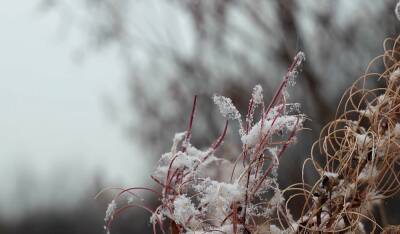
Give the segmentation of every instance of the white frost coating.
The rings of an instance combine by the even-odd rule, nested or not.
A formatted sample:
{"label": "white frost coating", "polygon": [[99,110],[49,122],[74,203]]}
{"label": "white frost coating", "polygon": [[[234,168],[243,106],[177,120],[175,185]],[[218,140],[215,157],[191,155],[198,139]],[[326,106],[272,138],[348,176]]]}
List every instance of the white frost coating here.
{"label": "white frost coating", "polygon": [[275,225],[271,225],[269,228],[271,229],[269,230],[271,234],[279,234],[283,233],[283,231]]}
{"label": "white frost coating", "polygon": [[231,99],[223,96],[215,95],[214,94],[213,99],[214,103],[218,106],[220,111],[223,116],[229,119],[240,119],[241,116],[239,112],[233,104]]}
{"label": "white frost coating", "polygon": [[379,108],[383,101],[384,101],[385,97],[385,95],[381,95],[376,98],[376,105],[368,104],[365,110],[361,110],[359,111],[360,113],[361,114],[368,118],[371,118],[375,113],[379,112]]}
{"label": "white frost coating", "polygon": [[[134,198],[132,197],[128,197],[127,199],[127,203],[130,204],[132,204],[134,200]],[[140,199],[143,200],[145,199]]]}
{"label": "white frost coating", "polygon": [[396,123],[395,127],[393,129],[393,133],[395,137],[400,137],[400,123]]}
{"label": "white frost coating", "polygon": [[106,211],[105,218],[104,217],[105,222],[107,222],[113,218],[113,215],[115,210],[117,206],[115,200],[112,200],[111,203],[110,202]]}
{"label": "white frost coating", "polygon": [[[216,158],[212,153],[210,149],[202,151],[193,146],[189,143],[186,143],[186,152],[178,151],[178,147],[179,143],[183,144],[183,142],[186,132],[176,133],[173,140],[173,144],[171,148],[171,152],[166,153],[162,155],[158,163],[158,165],[153,174],[155,177],[163,180],[167,175],[169,170],[174,171],[179,168],[182,169],[187,169],[192,170],[197,164],[198,166],[197,171],[200,171],[205,166],[214,161],[219,161],[220,159]],[[186,175],[189,176],[194,175],[191,173]]]}
{"label": "white frost coating", "polygon": [[194,186],[195,190],[199,192],[199,196],[200,206],[207,205],[207,212],[215,217],[223,217],[230,212],[231,206],[234,202],[243,201],[245,193],[245,188],[237,183],[227,183],[215,181],[208,178]]}
{"label": "white frost coating", "polygon": [[338,176],[338,174],[337,173],[329,172],[324,172],[324,176],[326,176],[330,178],[337,178]]}
{"label": "white frost coating", "polygon": [[397,69],[391,73],[390,77],[389,79],[393,81],[394,81],[400,78],[400,70],[399,68]]}
{"label": "white frost coating", "polygon": [[399,21],[400,21],[400,1],[398,1],[395,7],[395,10],[394,11],[396,16]]}
{"label": "white frost coating", "polygon": [[245,189],[240,185],[236,183],[231,183],[233,184],[228,183],[220,182],[215,181],[208,178],[201,183],[199,183],[199,185],[195,187],[198,191],[203,193],[202,196],[202,203],[206,203],[213,202],[213,201],[216,196],[228,202],[229,203],[240,200],[243,197]]}
{"label": "white frost coating", "polygon": [[269,147],[268,150],[271,154],[276,162],[276,160],[280,160],[278,158],[278,148],[276,147]]}
{"label": "white frost coating", "polygon": [[296,55],[294,59],[297,60],[296,66],[297,66],[301,65],[306,59],[306,57],[304,53],[305,52],[299,51]]}
{"label": "white frost coating", "polygon": [[[247,144],[249,146],[254,146],[259,140],[259,138],[268,133],[271,136],[277,132],[277,131],[284,130],[291,132],[297,128],[301,128],[302,124],[304,120],[301,116],[280,116],[275,119],[277,120],[269,119],[266,120],[265,119],[261,130],[261,120],[253,126],[247,135],[243,135],[241,138],[243,144]],[[296,125],[297,122],[297,127]]]}
{"label": "white frost coating", "polygon": [[360,180],[367,180],[374,177],[378,176],[379,172],[377,168],[374,166],[368,166],[364,168],[358,176],[357,179]]}
{"label": "white frost coating", "polygon": [[298,76],[299,72],[299,68],[301,65],[306,59],[305,54],[301,51],[299,51],[296,55],[294,59],[296,62],[294,65],[293,69],[287,73],[288,79],[288,83],[290,86],[294,86],[295,84],[295,78]]}
{"label": "white frost coating", "polygon": [[185,195],[179,195],[175,200],[173,204],[174,204],[174,211],[173,215],[174,217],[174,221],[184,226],[194,227],[198,226],[200,222],[199,223],[198,219],[195,217],[201,213],[196,209],[194,205],[189,198]]}
{"label": "white frost coating", "polygon": [[356,137],[356,141],[357,145],[361,148],[363,148],[368,145],[371,141],[371,138],[366,134],[368,133],[363,134],[359,134],[355,133],[354,136]]}
{"label": "white frost coating", "polygon": [[[224,234],[230,234],[234,233],[233,226],[230,224],[224,224],[224,225],[217,227],[213,227],[211,231],[206,231],[202,230],[198,231],[190,231],[184,233],[186,234]],[[244,229],[242,225],[237,225],[237,233],[243,233],[243,229]]]}
{"label": "white frost coating", "polygon": [[364,116],[368,118],[371,118],[372,117],[374,113],[373,110],[373,106],[372,108],[369,104],[367,108],[368,109],[363,110],[359,110],[359,113]]}
{"label": "white frost coating", "polygon": [[262,85],[257,84],[253,89],[252,97],[254,102],[254,103],[259,104],[261,104],[263,100],[263,90],[261,86]]}
{"label": "white frost coating", "polygon": [[185,138],[186,132],[185,130],[185,132],[177,133],[174,135],[173,144],[171,148],[171,152],[175,153],[177,151],[177,147],[180,142]]}
{"label": "white frost coating", "polygon": [[[162,155],[158,166],[153,174],[156,177],[161,179],[166,177],[168,173],[168,170],[173,171],[179,168],[181,169],[185,168],[190,170],[196,166],[196,165],[200,165],[197,171],[201,171],[202,168],[215,161],[219,161],[222,160],[217,158],[209,151],[211,150],[202,151],[196,148],[189,144],[185,153],[180,151],[175,153],[170,152]],[[190,176],[193,174],[189,174],[186,176]]]}
{"label": "white frost coating", "polygon": [[377,105],[382,103],[385,99],[385,95],[383,94],[378,97],[377,98]]}
{"label": "white frost coating", "polygon": [[[185,154],[186,153],[179,152],[175,155],[170,154],[172,153],[163,154],[161,159],[163,163],[157,168],[156,173],[158,169],[160,173],[164,172],[165,174],[169,168],[169,166],[173,172],[176,168],[189,168],[193,167],[196,161],[200,161],[200,159],[194,156]],[[174,160],[173,162],[171,161]]]}
{"label": "white frost coating", "polygon": [[276,190],[273,197],[270,199],[269,204],[272,206],[277,206],[284,203],[285,200],[281,191],[280,190]]}
{"label": "white frost coating", "polygon": [[158,209],[154,212],[150,218],[150,223],[154,224],[156,223],[164,220],[166,216],[168,217],[172,217],[170,216],[166,215],[170,213],[166,212],[168,210],[165,208],[160,208]]}
{"label": "white frost coating", "polygon": [[361,222],[359,222],[358,225],[358,230],[361,234],[368,233],[365,231],[364,224]]}

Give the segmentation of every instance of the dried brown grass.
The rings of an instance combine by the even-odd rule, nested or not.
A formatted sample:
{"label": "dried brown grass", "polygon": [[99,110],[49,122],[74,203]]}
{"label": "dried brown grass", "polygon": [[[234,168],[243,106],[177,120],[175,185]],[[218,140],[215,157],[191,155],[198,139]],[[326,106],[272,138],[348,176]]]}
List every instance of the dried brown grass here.
{"label": "dried brown grass", "polygon": [[[320,138],[314,144],[311,151],[311,157],[305,161],[303,168],[303,175],[307,163],[311,163],[320,176],[315,184],[308,185],[303,178],[303,183],[293,185],[286,189],[286,193],[297,192],[287,200],[287,207],[294,198],[302,197],[305,201],[301,214],[297,223],[298,227],[296,231],[300,233],[320,232],[353,233],[366,233],[364,226],[370,227],[370,232],[382,231],[383,227],[377,223],[372,210],[374,205],[380,206],[383,200],[397,193],[400,188],[399,178],[400,126],[400,67],[400,36],[396,39],[387,39],[384,43],[384,53],[371,61],[366,70],[365,74],[358,78],[344,94],[337,111],[336,119],[326,125],[321,132]],[[388,233],[392,233],[389,229],[385,229]],[[375,89],[377,83],[380,87]],[[375,72],[383,69],[383,72]],[[385,220],[384,215],[380,219]],[[399,229],[395,228],[397,234]]]}

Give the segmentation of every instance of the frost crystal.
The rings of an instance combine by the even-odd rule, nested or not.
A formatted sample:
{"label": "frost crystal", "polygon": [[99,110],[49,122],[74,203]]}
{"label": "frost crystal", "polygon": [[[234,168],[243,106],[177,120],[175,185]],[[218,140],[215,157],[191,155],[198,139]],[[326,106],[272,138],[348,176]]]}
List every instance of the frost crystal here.
{"label": "frost crystal", "polygon": [[261,121],[260,121],[252,127],[248,134],[241,137],[242,142],[250,146],[254,146],[259,140],[262,136],[268,133],[271,136],[278,132],[278,131],[285,130],[289,132],[293,131],[296,128],[301,128],[302,124],[304,120],[301,116],[280,116],[275,119],[265,119],[262,126]]}
{"label": "frost crystal", "polygon": [[223,96],[215,95],[214,94],[213,99],[214,103],[218,106],[221,113],[224,117],[231,119],[239,119],[241,116],[239,112],[233,104],[231,99]]}
{"label": "frost crystal", "polygon": [[200,214],[200,212],[196,209],[194,205],[189,198],[185,195],[180,195],[175,199],[174,204],[174,214],[173,212],[175,222],[182,225],[186,226],[187,225],[192,226],[196,226],[200,223],[199,222],[196,217],[196,216]]}
{"label": "frost crystal", "polygon": [[[396,70],[392,72],[390,76],[390,80],[394,81],[400,78],[400,69],[396,69]],[[400,3],[399,1],[398,5]]]}
{"label": "frost crystal", "polygon": [[324,172],[324,176],[331,178],[338,178],[339,175],[337,173],[329,172]]}
{"label": "frost crystal", "polygon": [[179,143],[180,142],[185,138],[186,132],[182,132],[180,133],[176,133],[173,140],[173,144],[171,148],[171,152],[175,152],[174,153],[177,151],[177,147]]}
{"label": "frost crystal", "polygon": [[296,66],[300,66],[306,59],[306,57],[304,53],[305,52],[299,51],[296,55],[294,59],[297,61],[296,64]]}
{"label": "frost crystal", "polygon": [[229,183],[219,182],[212,180],[208,178],[197,186],[196,189],[197,190],[202,193],[202,196],[201,203],[212,203],[215,198],[221,199],[229,203],[240,200],[243,196],[244,194],[244,190],[239,184],[235,183]]}
{"label": "frost crystal", "polygon": [[366,134],[355,134],[356,140],[357,145],[361,148],[363,148],[369,144],[371,140],[371,138]]}
{"label": "frost crystal", "polygon": [[277,206],[283,203],[284,203],[285,200],[281,192],[282,191],[277,190],[272,198],[270,199],[269,204],[272,206]]}
{"label": "frost crystal", "polygon": [[261,86],[261,85],[257,84],[259,85],[256,85],[253,89],[252,97],[254,102],[254,103],[259,104],[261,104],[263,100],[263,90]]}
{"label": "frost crystal", "polygon": [[245,190],[242,186],[237,183],[227,183],[215,181],[208,178],[207,179],[195,186],[195,190],[199,192],[200,205],[207,205],[207,212],[213,215],[223,217],[227,213],[229,213],[230,205],[236,202],[240,201],[244,198]]}
{"label": "frost crystal", "polygon": [[113,215],[116,208],[116,204],[115,200],[112,200],[110,204],[109,204],[107,209],[106,212],[105,219],[104,217],[105,222],[107,222],[113,218]]}
{"label": "frost crystal", "polygon": [[281,229],[280,229],[275,225],[271,225],[270,228],[270,230],[269,230],[271,234],[279,234],[283,233]]}
{"label": "frost crystal", "polygon": [[396,123],[395,128],[394,126],[393,132],[395,137],[400,137],[400,123]]}
{"label": "frost crystal", "polygon": [[301,51],[299,51],[295,57],[296,58],[294,58],[296,62],[294,65],[293,69],[287,73],[288,79],[288,83],[290,86],[294,86],[296,82],[295,81],[296,77],[298,76],[300,67],[303,64],[306,59],[305,54]]}

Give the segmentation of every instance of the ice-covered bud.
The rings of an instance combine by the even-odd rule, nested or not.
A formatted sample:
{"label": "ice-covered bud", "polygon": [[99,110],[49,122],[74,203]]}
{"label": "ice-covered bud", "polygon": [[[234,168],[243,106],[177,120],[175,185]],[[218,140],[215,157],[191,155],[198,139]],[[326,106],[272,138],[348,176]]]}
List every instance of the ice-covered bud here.
{"label": "ice-covered bud", "polygon": [[115,210],[117,206],[115,200],[112,200],[111,203],[110,202],[106,211],[105,218],[104,217],[105,222],[107,222],[113,218],[113,215]]}
{"label": "ice-covered bud", "polygon": [[199,222],[196,217],[201,213],[196,209],[194,205],[189,198],[185,195],[179,195],[175,200],[173,204],[174,204],[174,210],[173,215],[174,219],[177,223],[185,226],[189,220],[188,226],[195,226],[199,224]]}
{"label": "ice-covered bud", "polygon": [[254,102],[254,103],[258,104],[262,103],[263,99],[263,90],[261,86],[262,85],[257,84],[253,89],[252,97]]}
{"label": "ice-covered bud", "polygon": [[218,106],[220,111],[223,116],[229,119],[239,119],[241,116],[239,112],[233,104],[231,99],[223,96],[215,95],[214,94],[213,99],[214,103]]}
{"label": "ice-covered bud", "polygon": [[296,77],[298,76],[300,67],[302,64],[306,59],[305,54],[301,51],[299,51],[294,58],[295,63],[293,68],[289,71],[287,75],[288,77],[288,83],[290,86],[294,86],[296,82],[295,81]]}

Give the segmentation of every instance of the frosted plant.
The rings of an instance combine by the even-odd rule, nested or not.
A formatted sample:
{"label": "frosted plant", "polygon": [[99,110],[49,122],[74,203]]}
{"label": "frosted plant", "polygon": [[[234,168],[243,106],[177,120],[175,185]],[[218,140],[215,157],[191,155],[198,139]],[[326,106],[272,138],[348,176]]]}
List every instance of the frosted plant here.
{"label": "frosted plant", "polygon": [[116,209],[116,205],[115,200],[112,200],[111,204],[110,202],[106,211],[106,214],[104,220],[107,222],[112,219],[114,213]]}
{"label": "frosted plant", "polygon": [[[106,210],[105,227],[108,233],[113,220],[127,208],[141,208],[149,212],[154,234],[158,231],[165,233],[168,226],[171,234],[186,233],[252,233],[256,234],[273,233],[373,233],[399,233],[400,226],[385,226],[385,217],[381,213],[382,226],[374,219],[373,206],[381,206],[385,198],[392,196],[400,191],[400,180],[398,170],[400,147],[400,36],[396,40],[388,39],[384,42],[385,52],[369,65],[365,74],[361,77],[347,90],[340,103],[336,118],[321,131],[320,139],[312,146],[310,158],[305,161],[302,172],[310,162],[319,176],[317,180],[308,185],[305,180],[281,190],[277,181],[279,161],[287,147],[296,140],[296,133],[303,128],[305,117],[299,111],[299,104],[287,102],[288,96],[288,87],[295,84],[295,79],[305,58],[301,51],[297,54],[269,104],[265,106],[262,86],[256,85],[253,89],[246,114],[240,114],[230,98],[214,94],[213,99],[226,121],[221,133],[210,146],[204,149],[196,148],[191,142],[192,129],[196,108],[197,97],[195,96],[187,130],[174,135],[170,151],[162,155],[151,177],[161,190],[144,187],[136,187],[119,190]],[[238,121],[241,151],[232,162],[222,155],[218,155],[217,151],[223,143],[228,127],[228,121]],[[159,205],[154,208],[145,205],[137,191],[147,191],[159,197]],[[303,202],[303,207],[297,210],[300,215],[293,217],[289,209],[292,202],[300,197]],[[215,171],[222,173],[229,172],[229,177],[215,176]],[[396,16],[400,19],[400,2],[395,8]],[[382,82],[379,88],[367,86],[374,82]],[[371,67],[380,59],[384,60],[377,67]],[[385,70],[381,73],[377,72],[383,63]],[[121,198],[129,195],[128,203]]]}
{"label": "frosted plant", "polygon": [[[305,116],[297,112],[298,104],[287,104],[287,88],[298,73],[300,65],[304,60],[304,55],[300,52],[294,59],[269,105],[265,107],[261,85],[256,85],[253,90],[245,119],[240,113],[229,98],[217,95],[213,95],[213,100],[226,120],[225,125],[220,136],[206,149],[199,149],[192,145],[190,140],[196,107],[197,98],[195,96],[187,130],[183,132],[175,134],[170,151],[162,155],[151,177],[161,188],[160,194],[156,189],[135,187],[123,190],[117,194],[107,210],[106,225],[109,231],[113,219],[123,210],[130,207],[141,207],[152,213],[153,232],[157,232],[157,227],[163,234],[168,224],[171,233],[242,233],[257,232],[260,225],[267,225],[269,229],[278,230],[285,228],[278,222],[270,221],[282,216],[291,217],[288,211],[283,208],[285,201],[277,182],[277,170],[280,158],[288,146],[295,141],[296,133],[302,129]],[[228,128],[228,120],[238,121],[241,140],[241,153],[237,156],[235,161],[229,161],[224,157],[216,155],[216,151],[222,144]],[[154,209],[130,199],[129,203],[117,210],[114,202],[127,192],[130,196],[139,197],[135,192],[140,190],[145,190],[158,195],[160,199],[160,205]],[[210,175],[211,170],[222,172],[230,171],[226,179]],[[259,112],[259,116],[254,115]]]}
{"label": "frosted plant", "polygon": [[213,98],[215,104],[219,107],[221,114],[225,117],[229,119],[240,119],[241,117],[241,116],[239,112],[233,104],[231,99],[229,98],[217,95],[214,95]]}
{"label": "frosted plant", "polygon": [[255,104],[261,104],[263,101],[263,90],[261,86],[262,85],[256,85],[253,90],[252,97],[253,100]]}

